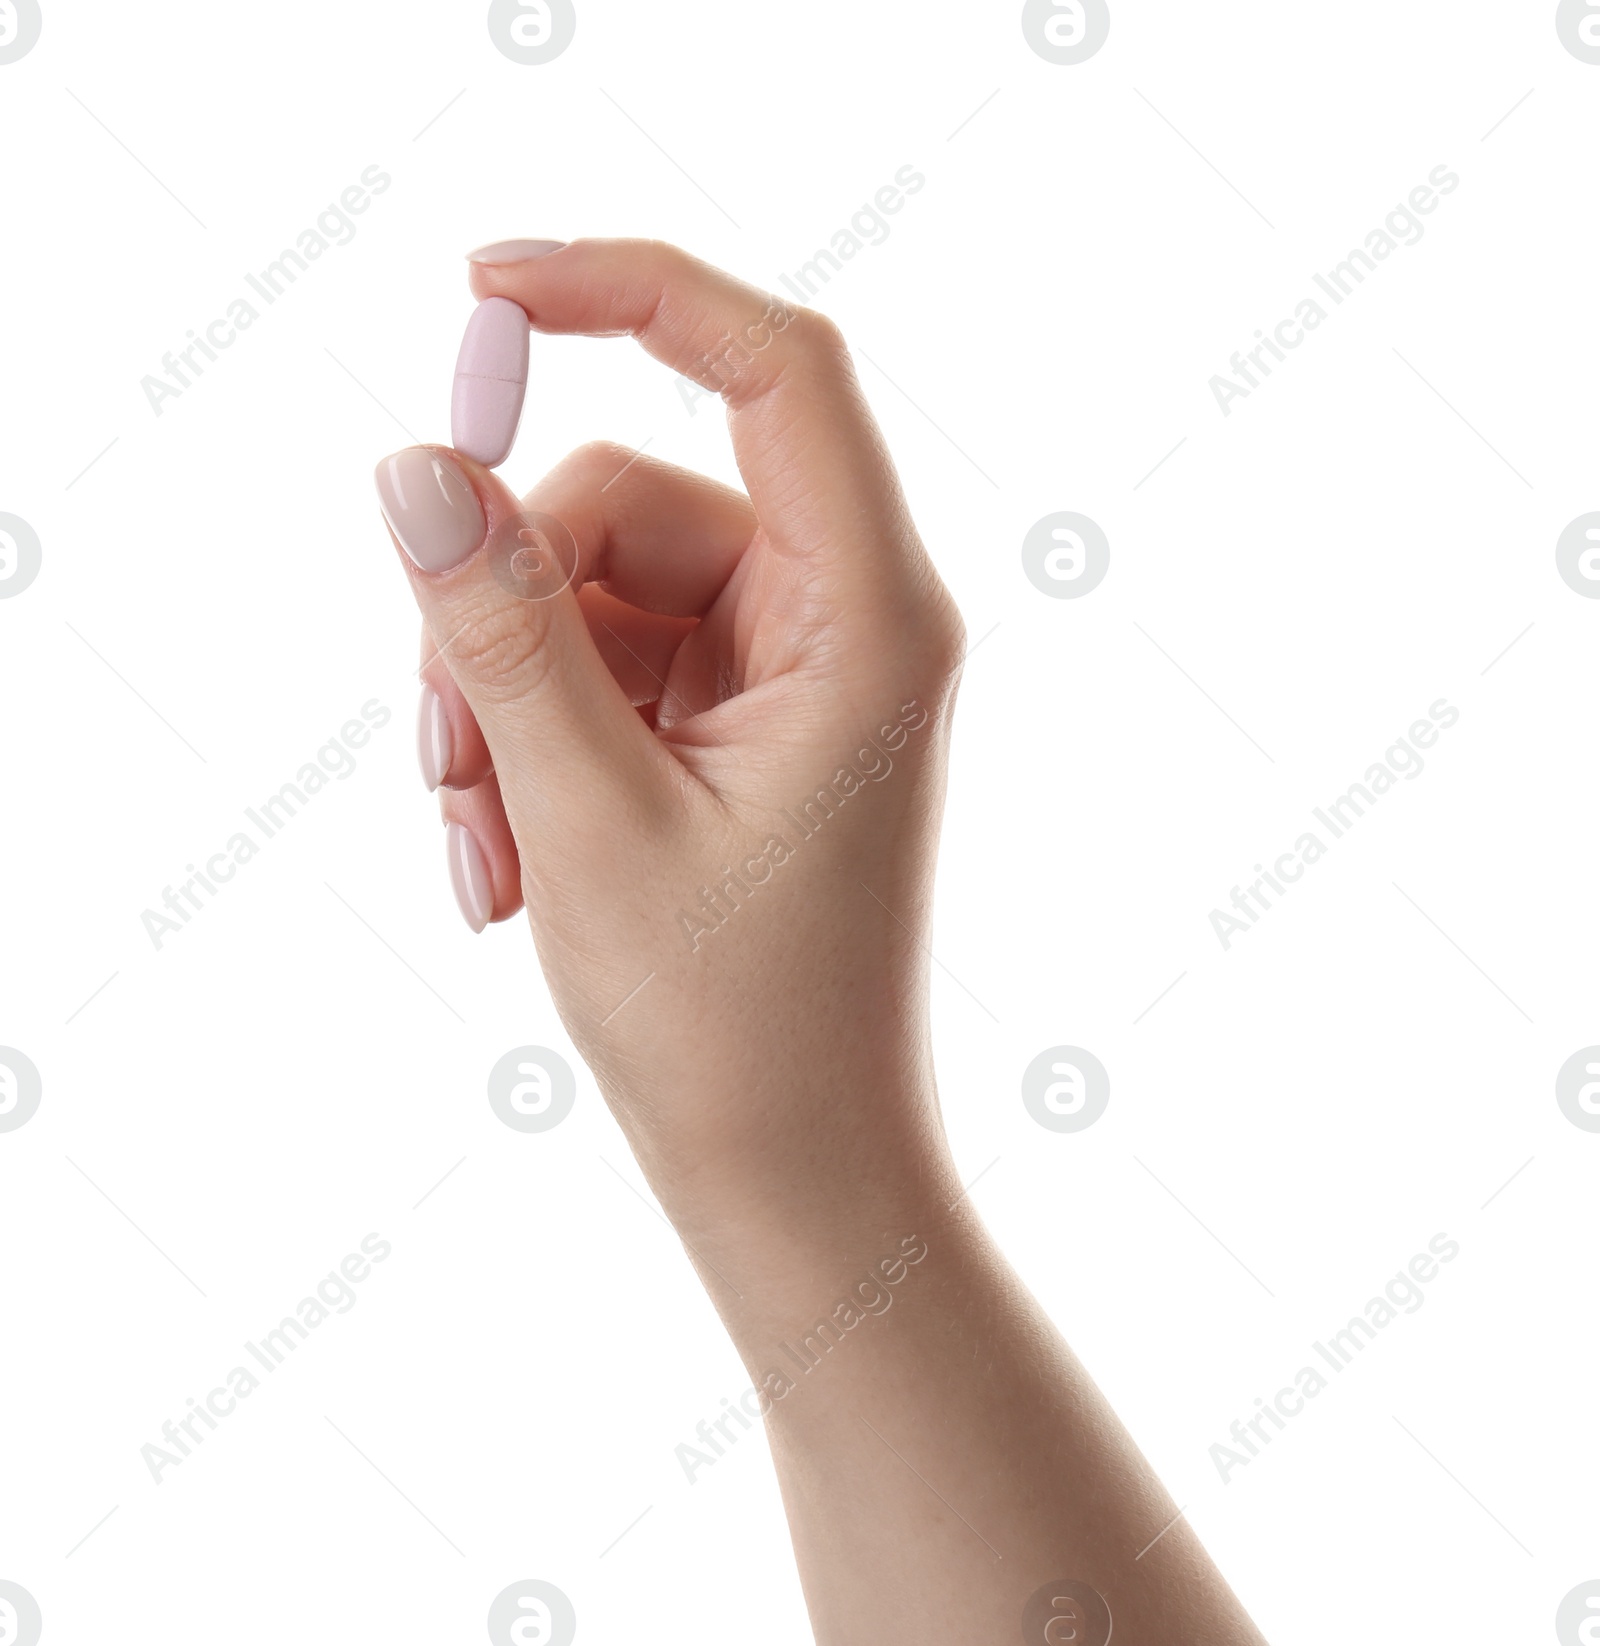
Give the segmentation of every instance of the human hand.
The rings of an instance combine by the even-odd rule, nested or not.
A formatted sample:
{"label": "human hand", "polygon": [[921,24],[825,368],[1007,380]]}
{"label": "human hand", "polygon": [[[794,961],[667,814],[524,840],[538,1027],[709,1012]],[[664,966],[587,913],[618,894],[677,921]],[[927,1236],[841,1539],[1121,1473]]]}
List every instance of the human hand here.
{"label": "human hand", "polygon": [[722,395],[748,495],[613,445],[586,446],[561,463],[519,503],[494,473],[444,448],[412,448],[379,464],[379,494],[425,621],[423,764],[442,788],[453,879],[471,925],[526,910],[556,1004],[669,1210],[695,1195],[815,1206],[818,1182],[833,1201],[890,1159],[921,1173],[941,1158],[928,1045],[925,944],[951,706],[963,648],[963,626],[921,543],[838,330],[662,244],[589,240],[531,257],[490,247],[471,264],[473,292],[518,302],[537,331],[635,337],[657,360]]}

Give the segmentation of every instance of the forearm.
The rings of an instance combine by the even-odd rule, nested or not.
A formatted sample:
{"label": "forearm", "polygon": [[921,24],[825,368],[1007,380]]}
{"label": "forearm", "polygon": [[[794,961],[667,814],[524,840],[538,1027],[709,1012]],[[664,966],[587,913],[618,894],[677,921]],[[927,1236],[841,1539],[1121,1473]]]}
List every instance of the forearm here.
{"label": "forearm", "polygon": [[[855,1146],[773,1164],[760,1189],[719,1194],[703,1173],[694,1196],[658,1184],[745,1363],[765,1419],[818,1641],[826,1646],[925,1641],[934,1616],[945,1639],[1014,1639],[1031,1596],[1062,1579],[1088,1584],[1106,1600],[1119,1633],[1130,1639],[1241,1646],[1260,1638],[1102,1396],[990,1240],[963,1194],[938,1128],[907,1119],[913,1139]],[[1074,1637],[1040,1631],[1040,1646]],[[1078,1646],[1100,1646],[1085,1632]]]}

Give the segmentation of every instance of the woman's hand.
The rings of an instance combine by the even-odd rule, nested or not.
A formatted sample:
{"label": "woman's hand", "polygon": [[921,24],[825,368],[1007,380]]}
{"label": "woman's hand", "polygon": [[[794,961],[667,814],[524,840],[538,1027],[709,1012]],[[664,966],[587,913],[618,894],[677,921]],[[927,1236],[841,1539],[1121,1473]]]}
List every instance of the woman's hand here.
{"label": "woman's hand", "polygon": [[770,1192],[809,1158],[829,1181],[857,1154],[925,1147],[933,1130],[924,951],[950,713],[963,647],[963,625],[922,546],[837,329],[817,314],[791,309],[672,248],[649,242],[581,242],[530,260],[473,264],[474,291],[516,300],[538,331],[633,335],[667,366],[722,394],[748,495],[617,446],[584,446],[518,502],[494,474],[445,449],[415,448],[384,460],[376,480],[425,620],[424,762],[443,783],[452,872],[469,920],[506,919],[524,905],[562,1018],[667,1201],[682,1177]]}
{"label": "woman's hand", "polygon": [[987,1239],[954,1172],[937,1112],[929,1042],[926,940],[950,715],[963,649],[962,625],[921,544],[837,331],[671,249],[650,243],[589,242],[478,253],[473,290],[515,300],[539,331],[634,335],[657,359],[723,397],[748,497],[618,447],[583,448],[518,503],[492,473],[443,449],[413,448],[378,466],[379,492],[426,622],[423,766],[441,781],[457,892],[474,926],[526,908],[555,1000],[728,1326],[753,1380],[742,1409],[765,1417],[817,1638],[828,1646],[989,1640],[1105,1646],[1111,1618],[1120,1640],[1242,1646],[1261,1640],[1092,1382]]}

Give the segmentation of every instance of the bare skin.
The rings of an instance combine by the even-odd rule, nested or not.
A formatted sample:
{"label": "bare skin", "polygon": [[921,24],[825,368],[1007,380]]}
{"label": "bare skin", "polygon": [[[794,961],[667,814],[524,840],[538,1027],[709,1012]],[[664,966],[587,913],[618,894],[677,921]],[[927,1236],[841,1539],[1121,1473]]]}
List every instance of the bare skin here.
{"label": "bare skin", "polygon": [[[949,726],[965,644],[961,619],[922,546],[841,337],[833,326],[658,243],[584,241],[527,261],[471,266],[473,292],[520,303],[536,331],[632,337],[664,365],[722,395],[747,496],[621,447],[584,447],[519,502],[493,472],[447,452],[484,511],[486,544],[450,570],[427,572],[400,555],[425,620],[424,679],[439,695],[452,732],[442,811],[478,842],[499,920],[525,909],[554,999],[744,1359],[763,1408],[815,1634],[827,1646],[1016,1641],[1030,1600],[1049,1586],[1027,1639],[1095,1645],[1092,1602],[1051,1602],[1063,1579],[1089,1586],[1108,1605],[1117,1640],[1153,1646],[1261,1646],[1261,1638],[1190,1529],[1176,1508],[1072,1352],[1006,1264],[964,1197],[945,1138],[933,1079],[926,952]],[[545,524],[521,540],[547,581],[519,587],[504,551],[533,514]],[[809,1376],[780,1350],[810,1334],[826,1360]]]}

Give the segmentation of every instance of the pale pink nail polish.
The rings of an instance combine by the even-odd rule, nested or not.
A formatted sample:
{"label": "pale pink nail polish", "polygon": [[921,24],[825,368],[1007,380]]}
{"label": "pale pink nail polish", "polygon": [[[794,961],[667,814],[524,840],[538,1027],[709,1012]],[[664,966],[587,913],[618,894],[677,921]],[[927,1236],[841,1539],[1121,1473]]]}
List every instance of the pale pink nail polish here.
{"label": "pale pink nail polish", "polygon": [[494,296],[479,303],[468,322],[457,363],[452,396],[452,446],[487,467],[497,467],[510,453],[521,416],[528,374],[529,352],[529,325],[526,311],[509,299]]}
{"label": "pale pink nail polish", "polygon": [[487,532],[486,519],[477,495],[452,457],[432,448],[412,447],[387,458],[377,466],[375,481],[383,514],[405,552],[421,570],[438,573],[454,568],[482,544]]}
{"label": "pale pink nail polish", "polygon": [[459,823],[451,822],[446,827],[446,842],[451,882],[462,916],[474,933],[481,933],[489,921],[492,910],[492,884],[487,863],[480,847],[469,830]]}
{"label": "pale pink nail polish", "polygon": [[569,243],[550,240],[528,239],[515,239],[490,244],[467,253],[467,261],[487,265],[504,265],[541,258],[564,248]]}
{"label": "pale pink nail polish", "polygon": [[450,722],[440,695],[425,683],[422,688],[417,727],[418,763],[429,792],[436,791],[448,774],[453,756],[453,736]]}

